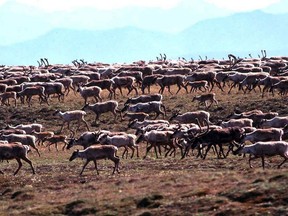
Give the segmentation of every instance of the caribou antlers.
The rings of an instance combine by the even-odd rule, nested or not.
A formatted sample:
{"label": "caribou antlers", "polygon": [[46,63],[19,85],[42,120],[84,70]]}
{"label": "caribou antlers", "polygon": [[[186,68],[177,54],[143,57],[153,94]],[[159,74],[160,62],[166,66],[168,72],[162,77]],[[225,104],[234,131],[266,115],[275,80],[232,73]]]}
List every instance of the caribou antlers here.
{"label": "caribou antlers", "polygon": [[231,54],[228,54],[228,56],[230,63],[229,67],[224,68],[228,71],[231,70],[239,63],[243,60],[243,58],[239,58],[238,56],[238,59],[235,55]]}
{"label": "caribou antlers", "polygon": [[79,59],[76,59],[72,61],[73,65],[78,68],[84,65],[88,64],[86,60],[85,62],[84,59],[80,59],[80,63],[78,60]]}
{"label": "caribou antlers", "polygon": [[267,59],[267,55],[266,50],[261,50],[262,57],[261,60],[266,60]]}
{"label": "caribou antlers", "polygon": [[49,66],[50,66],[49,62],[47,58],[40,58],[40,62],[39,60],[37,60],[38,64],[38,67],[43,67],[43,66],[47,68]]}
{"label": "caribou antlers", "polygon": [[166,54],[165,53],[163,54],[160,53],[160,59],[157,55],[156,57],[157,61],[161,61],[165,62],[167,58]]}

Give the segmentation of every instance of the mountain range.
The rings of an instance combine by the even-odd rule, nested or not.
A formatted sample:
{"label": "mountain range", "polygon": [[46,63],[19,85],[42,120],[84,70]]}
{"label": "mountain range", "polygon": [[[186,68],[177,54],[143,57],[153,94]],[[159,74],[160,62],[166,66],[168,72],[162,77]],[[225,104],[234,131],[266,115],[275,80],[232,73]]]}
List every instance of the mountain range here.
{"label": "mountain range", "polygon": [[206,20],[197,23],[181,32],[173,33],[150,31],[131,26],[106,30],[95,30],[63,29],[64,28],[55,29],[45,34],[30,40],[6,46],[0,46],[0,65],[4,64],[9,65],[37,65],[37,60],[46,56],[52,64],[57,63],[70,63],[75,59],[84,59],[89,62],[121,63],[142,60],[150,60],[155,59],[161,53],[165,53],[169,59],[175,59],[181,57],[198,59],[199,55],[211,58],[227,58],[228,53],[232,53],[244,57],[250,54],[256,58],[262,49],[266,49],[268,55],[285,55],[288,50],[287,35],[288,14],[284,14],[278,15],[265,13],[261,11],[254,11],[247,13],[240,13],[225,17]]}

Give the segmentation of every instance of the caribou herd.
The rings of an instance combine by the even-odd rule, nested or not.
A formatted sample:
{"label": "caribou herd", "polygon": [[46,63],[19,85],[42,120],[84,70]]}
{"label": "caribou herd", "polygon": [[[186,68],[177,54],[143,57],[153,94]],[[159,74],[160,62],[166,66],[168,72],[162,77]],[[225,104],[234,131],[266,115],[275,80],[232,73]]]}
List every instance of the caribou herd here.
{"label": "caribou herd", "polygon": [[[38,66],[0,66],[0,97],[2,107],[37,106],[51,106],[57,103],[63,103],[69,95],[79,96],[82,103],[77,110],[55,110],[53,116],[63,123],[59,132],[45,131],[46,125],[34,123],[15,125],[8,125],[0,130],[0,159],[4,162],[11,159],[16,159],[19,165],[14,174],[17,174],[22,165],[21,159],[30,164],[33,174],[35,172],[32,162],[28,159],[27,154],[31,149],[36,151],[40,158],[39,146],[46,142],[47,148],[54,144],[58,152],[57,143],[64,143],[63,150],[79,146],[84,150],[75,150],[71,156],[70,161],[78,157],[87,160],[82,169],[80,176],[89,162],[93,161],[98,174],[97,160],[108,158],[114,162],[113,174],[119,171],[119,165],[120,159],[117,154],[118,149],[123,148],[122,158],[133,157],[140,157],[139,146],[142,142],[147,144],[145,156],[153,149],[157,158],[165,151],[164,156],[176,156],[177,151],[182,159],[195,157],[206,158],[212,149],[217,158],[226,158],[231,153],[236,154],[245,153],[249,154],[249,166],[252,167],[251,160],[262,157],[262,166],[264,170],[264,157],[278,155],[284,158],[278,168],[288,160],[288,144],[283,140],[288,131],[288,116],[281,116],[276,112],[264,112],[260,110],[246,110],[241,113],[233,113],[217,123],[211,121],[210,116],[214,114],[210,107],[219,105],[215,91],[230,94],[234,92],[241,94],[260,94],[264,99],[269,94],[272,98],[277,94],[284,98],[288,92],[288,57],[267,57],[266,51],[262,49],[262,55],[257,58],[239,58],[232,54],[228,54],[228,59],[219,60],[213,59],[187,60],[183,58],[176,60],[167,60],[166,54],[155,61],[139,61],[128,64],[118,64],[88,63],[83,60],[72,60],[73,65],[50,64],[48,59],[40,59]],[[178,110],[167,111],[163,97],[180,93],[185,94],[192,94],[191,103],[198,103],[198,109],[182,113]],[[112,115],[115,122],[120,121],[127,125],[128,131],[114,131],[90,128],[87,119],[87,111],[95,114],[95,123],[101,127],[101,114]],[[71,129],[71,122],[77,122],[76,130]],[[76,132],[81,128],[86,128],[79,135],[75,137]],[[151,86],[156,86],[157,92],[151,93]],[[118,101],[120,93],[125,102]],[[177,91],[173,92],[172,86],[177,86]],[[67,129],[63,128],[67,123]],[[105,97],[103,92],[107,93]]]}

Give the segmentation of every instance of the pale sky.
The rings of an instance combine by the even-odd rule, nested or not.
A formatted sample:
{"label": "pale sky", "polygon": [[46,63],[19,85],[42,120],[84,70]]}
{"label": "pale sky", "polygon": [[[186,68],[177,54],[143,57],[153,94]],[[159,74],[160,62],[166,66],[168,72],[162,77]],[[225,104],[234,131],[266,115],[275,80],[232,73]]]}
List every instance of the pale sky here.
{"label": "pale sky", "polygon": [[0,0],[0,20],[1,24],[0,37],[0,45],[7,45],[38,37],[56,28],[97,30],[108,29],[130,26],[156,31],[172,32],[179,32],[202,20],[231,15],[240,12],[247,12],[255,10],[261,10],[268,13],[288,13],[288,0],[185,0]]}
{"label": "pale sky", "polygon": [[239,12],[255,10],[262,9],[274,4],[280,2],[280,0],[229,0],[231,1],[223,0],[204,0],[215,5],[220,8],[224,8],[232,11]]}
{"label": "pale sky", "polygon": [[163,9],[167,9],[172,8],[178,4],[182,0],[168,0],[170,1],[164,0],[122,0],[84,0],[78,1],[80,0],[48,0],[50,1],[44,0],[16,0],[19,2],[25,4],[31,5],[44,10],[50,11],[63,11],[74,10],[80,7],[91,7],[100,10],[110,10],[121,9],[127,7],[154,7]]}
{"label": "pale sky", "polygon": [[[82,1],[76,0],[0,0],[0,5],[3,5],[4,3],[13,1],[20,4],[23,4],[35,7],[41,10],[52,12],[53,11],[65,11],[74,10],[80,7],[91,7],[100,10],[112,10],[119,9],[127,7],[144,7],[151,8],[170,9],[176,6],[186,0],[80,0]],[[196,1],[190,0],[194,4],[198,4],[201,2],[205,2],[210,3],[220,8],[228,9],[232,11],[247,11],[251,10],[262,9],[274,4],[280,2],[280,0],[232,0],[229,1],[225,0],[200,0]]]}

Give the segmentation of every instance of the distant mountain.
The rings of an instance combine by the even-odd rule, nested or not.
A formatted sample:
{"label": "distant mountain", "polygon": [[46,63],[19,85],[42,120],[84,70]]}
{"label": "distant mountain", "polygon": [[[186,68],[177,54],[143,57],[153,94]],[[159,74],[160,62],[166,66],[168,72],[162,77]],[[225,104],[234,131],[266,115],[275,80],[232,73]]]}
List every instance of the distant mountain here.
{"label": "distant mountain", "polygon": [[[277,56],[277,51],[283,50],[279,55],[284,54],[288,55],[288,42],[286,44],[288,29],[284,27],[288,25],[288,14],[276,15],[269,14],[259,11],[256,11],[248,13],[240,13],[228,17],[203,21],[196,24],[182,32],[180,37],[185,41],[184,47],[188,47],[192,50],[187,53],[224,53],[231,52],[246,53],[246,57],[250,52],[259,53],[261,49],[265,49],[269,51],[268,54],[273,53]],[[284,49],[286,53],[282,53]]]}
{"label": "distant mountain", "polygon": [[38,59],[42,57],[47,57],[51,63],[71,63],[72,60],[83,58],[89,62],[106,62],[110,63],[119,62],[130,62],[142,59],[147,60],[155,59],[161,53],[166,53],[169,58],[174,59],[181,56],[198,58],[198,55],[208,55],[209,58],[214,58],[227,57],[228,52],[248,56],[249,53],[254,53],[254,57],[262,49],[266,49],[269,55],[283,55],[288,54],[287,32],[288,14],[278,15],[269,14],[258,11],[253,12],[237,14],[231,16],[203,21],[192,26],[184,31],[177,34],[173,34],[149,31],[131,27],[120,28],[102,31],[75,30],[67,29],[56,29],[32,40],[3,47],[0,47],[0,64],[23,64],[36,65]]}
{"label": "distant mountain", "polygon": [[96,61],[99,62],[129,62],[141,59],[155,59],[155,55],[157,55],[161,52],[173,52],[178,53],[182,51],[176,46],[171,44],[176,42],[174,36],[168,34],[156,32],[151,32],[131,27],[127,27],[123,28],[101,31],[73,30],[63,29],[56,29],[36,39],[20,43],[5,47],[0,47],[0,64],[36,64],[38,59],[42,57],[47,57],[53,63],[71,63],[71,60],[83,58],[87,61],[92,62]]}

